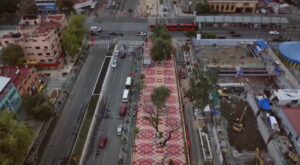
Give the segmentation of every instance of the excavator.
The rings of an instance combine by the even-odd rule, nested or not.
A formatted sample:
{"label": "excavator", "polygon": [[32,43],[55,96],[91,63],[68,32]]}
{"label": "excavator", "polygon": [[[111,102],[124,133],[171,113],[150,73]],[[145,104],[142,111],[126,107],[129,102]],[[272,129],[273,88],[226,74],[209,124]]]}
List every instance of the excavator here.
{"label": "excavator", "polygon": [[233,125],[232,129],[237,132],[240,132],[244,129],[243,124],[242,122],[246,111],[248,106],[246,105],[240,118],[237,118],[234,124]]}

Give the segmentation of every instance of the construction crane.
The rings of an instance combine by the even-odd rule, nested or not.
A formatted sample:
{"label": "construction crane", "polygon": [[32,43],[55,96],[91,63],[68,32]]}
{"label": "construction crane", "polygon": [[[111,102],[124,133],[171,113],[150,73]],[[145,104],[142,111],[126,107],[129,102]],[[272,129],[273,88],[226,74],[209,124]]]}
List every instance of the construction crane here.
{"label": "construction crane", "polygon": [[243,123],[242,122],[246,111],[248,106],[246,105],[240,118],[237,118],[234,124],[233,125],[232,129],[237,132],[241,132],[243,129]]}

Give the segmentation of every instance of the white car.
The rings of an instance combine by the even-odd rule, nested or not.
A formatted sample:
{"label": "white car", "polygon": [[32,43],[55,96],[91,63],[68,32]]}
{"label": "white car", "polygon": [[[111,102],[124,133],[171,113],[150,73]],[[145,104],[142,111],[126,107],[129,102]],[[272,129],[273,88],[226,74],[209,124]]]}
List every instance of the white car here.
{"label": "white car", "polygon": [[114,50],[114,55],[117,56],[118,56],[120,52],[117,50],[115,52]]}
{"label": "white car", "polygon": [[113,59],[111,66],[114,68],[117,66],[117,59]]}
{"label": "white car", "polygon": [[139,32],[138,31],[137,36],[146,36],[148,34],[144,32]]}
{"label": "white car", "polygon": [[280,32],[273,30],[275,31],[269,31],[269,34],[272,35],[279,35],[280,33]]}
{"label": "white car", "polygon": [[117,135],[121,136],[123,133],[123,125],[117,125]]}
{"label": "white car", "polygon": [[95,33],[100,32],[103,30],[101,28],[96,26],[92,26],[91,28],[90,26],[90,31],[93,32],[97,32]]}

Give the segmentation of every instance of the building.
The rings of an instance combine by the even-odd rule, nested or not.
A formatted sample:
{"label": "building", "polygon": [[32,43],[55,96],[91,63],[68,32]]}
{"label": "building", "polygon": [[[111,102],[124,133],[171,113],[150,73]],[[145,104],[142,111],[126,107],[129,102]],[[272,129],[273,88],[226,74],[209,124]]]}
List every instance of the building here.
{"label": "building", "polygon": [[28,95],[32,95],[39,91],[39,89],[42,89],[44,85],[44,84],[37,72],[35,68],[27,68],[7,67],[0,67],[0,76],[6,77],[10,78],[13,83],[17,89],[21,97]]}
{"label": "building", "polygon": [[222,27],[223,28],[230,28],[234,27],[238,28],[240,27],[247,28],[251,28],[260,29],[258,28],[265,29],[287,29],[288,25],[289,25],[289,21],[286,17],[270,16],[261,16],[255,15],[257,16],[249,15],[234,15],[236,16],[230,15],[207,15],[205,16],[196,16],[195,21],[196,22],[198,23],[200,28],[210,27],[214,27],[218,28]]}
{"label": "building", "polygon": [[45,14],[50,13],[57,13],[58,9],[56,4],[56,0],[35,0],[35,3],[38,9],[38,12],[41,13]]}
{"label": "building", "polygon": [[271,101],[279,105],[285,106],[288,105],[292,106],[296,106],[300,105],[300,89],[280,89],[273,91],[273,92],[270,98]]}
{"label": "building", "polygon": [[85,10],[83,9],[91,9],[95,8],[96,3],[97,5],[97,0],[73,0],[74,5],[73,6],[73,7],[77,13],[79,13],[83,11]]}
{"label": "building", "polygon": [[285,63],[294,68],[299,69],[300,69],[300,42],[294,41],[292,42],[286,42],[282,43],[279,45],[280,57]]}
{"label": "building", "polygon": [[286,133],[294,145],[296,151],[299,156],[300,154],[300,124],[299,120],[300,116],[300,109],[298,108],[286,108],[281,111],[279,111],[279,116],[281,117],[282,125]]}
{"label": "building", "polygon": [[13,112],[17,111],[20,107],[22,103],[21,97],[20,96],[18,92],[10,78],[0,76],[0,111],[7,110]]}
{"label": "building", "polygon": [[25,55],[26,64],[34,66],[38,68],[57,68],[62,60],[63,53],[61,44],[62,42],[62,34],[67,25],[65,15],[61,14],[57,14],[55,15],[48,15],[46,18],[42,19],[41,16],[31,15],[27,16],[23,16],[17,27],[18,33],[11,33],[4,35],[0,38],[0,45],[5,47],[10,44],[18,44],[23,48]]}
{"label": "building", "polygon": [[211,11],[215,12],[226,13],[255,13],[257,5],[258,5],[258,0],[242,0],[244,1],[238,0],[208,0],[209,6],[210,4]]}

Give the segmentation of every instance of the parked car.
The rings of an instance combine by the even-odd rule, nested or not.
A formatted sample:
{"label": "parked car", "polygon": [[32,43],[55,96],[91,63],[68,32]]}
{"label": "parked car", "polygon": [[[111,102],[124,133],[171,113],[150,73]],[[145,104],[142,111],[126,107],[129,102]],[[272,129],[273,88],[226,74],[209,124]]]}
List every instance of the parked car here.
{"label": "parked car", "polygon": [[241,34],[236,33],[231,35],[233,36],[231,37],[241,37]]}
{"label": "parked car", "polygon": [[138,31],[137,36],[146,36],[148,34],[144,32],[139,32]]}
{"label": "parked car", "polygon": [[274,31],[269,31],[269,34],[272,35],[279,35],[280,33],[280,32],[273,30]]}
{"label": "parked car", "polygon": [[121,53],[121,54],[120,58],[123,59],[125,59],[127,54],[125,53]]}
{"label": "parked car", "polygon": [[103,136],[104,137],[100,137],[99,146],[99,148],[103,148],[101,149],[105,148],[107,141],[107,137]]}
{"label": "parked car", "polygon": [[119,116],[121,117],[125,117],[125,116],[127,112],[127,104],[123,103],[122,103],[120,107]]}
{"label": "parked car", "polygon": [[110,32],[110,35],[116,36],[120,35],[118,36],[124,36],[124,34],[120,32]]}
{"label": "parked car", "polygon": [[230,33],[228,34],[232,34],[231,35],[236,33],[236,32],[232,30],[228,32]]}
{"label": "parked car", "polygon": [[123,133],[123,125],[117,125],[117,135],[121,136]]}

